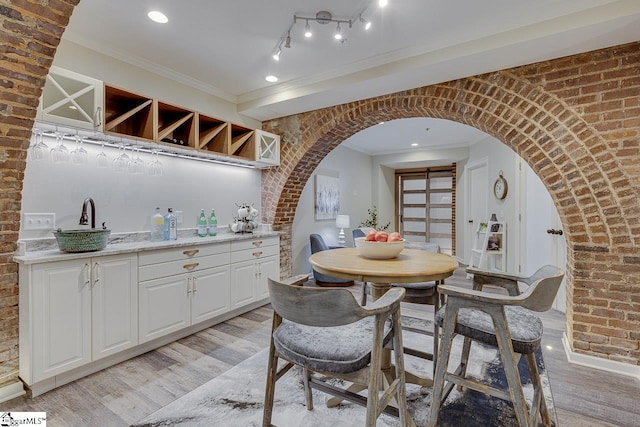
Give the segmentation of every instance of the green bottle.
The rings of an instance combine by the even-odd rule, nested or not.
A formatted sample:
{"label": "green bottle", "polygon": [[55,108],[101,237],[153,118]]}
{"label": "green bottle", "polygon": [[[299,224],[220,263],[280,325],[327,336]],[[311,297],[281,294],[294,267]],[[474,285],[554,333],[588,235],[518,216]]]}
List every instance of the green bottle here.
{"label": "green bottle", "polygon": [[201,212],[197,222],[197,235],[200,237],[206,237],[208,233],[208,227],[207,220],[206,218],[204,209],[201,209]]}
{"label": "green bottle", "polygon": [[211,212],[208,225],[208,232],[209,236],[216,236],[217,234],[217,220],[214,209],[212,209]]}

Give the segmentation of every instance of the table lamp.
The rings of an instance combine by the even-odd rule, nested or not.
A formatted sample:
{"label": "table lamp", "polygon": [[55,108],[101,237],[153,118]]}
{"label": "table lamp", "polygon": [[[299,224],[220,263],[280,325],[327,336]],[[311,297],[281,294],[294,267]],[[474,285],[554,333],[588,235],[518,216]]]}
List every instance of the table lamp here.
{"label": "table lamp", "polygon": [[346,243],[345,240],[344,228],[349,228],[350,226],[350,220],[349,215],[337,215],[336,220],[336,227],[340,229],[338,242],[340,245],[344,245]]}

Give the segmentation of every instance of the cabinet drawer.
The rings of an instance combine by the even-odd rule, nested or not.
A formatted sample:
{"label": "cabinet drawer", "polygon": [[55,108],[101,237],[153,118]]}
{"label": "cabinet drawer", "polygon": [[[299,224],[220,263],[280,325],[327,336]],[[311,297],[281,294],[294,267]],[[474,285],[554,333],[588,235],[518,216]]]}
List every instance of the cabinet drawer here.
{"label": "cabinet drawer", "polygon": [[272,236],[274,237],[261,238],[248,240],[234,241],[231,242],[231,251],[236,251],[250,249],[261,248],[267,246],[279,246],[279,236]]}
{"label": "cabinet drawer", "polygon": [[197,257],[192,259],[176,260],[156,264],[142,265],[139,268],[139,281],[143,281],[170,276],[193,271],[198,271],[209,268],[221,266],[229,264],[229,252],[224,252],[226,253]]}
{"label": "cabinet drawer", "polygon": [[230,247],[228,242],[226,243],[222,243],[207,245],[202,245],[178,248],[173,248],[142,252],[139,255],[139,266],[156,264],[179,260],[179,261],[192,259],[200,257],[228,252]]}
{"label": "cabinet drawer", "polygon": [[231,252],[231,263],[233,263],[251,260],[255,260],[279,254],[279,246],[263,246],[265,247],[260,247],[238,251]]}

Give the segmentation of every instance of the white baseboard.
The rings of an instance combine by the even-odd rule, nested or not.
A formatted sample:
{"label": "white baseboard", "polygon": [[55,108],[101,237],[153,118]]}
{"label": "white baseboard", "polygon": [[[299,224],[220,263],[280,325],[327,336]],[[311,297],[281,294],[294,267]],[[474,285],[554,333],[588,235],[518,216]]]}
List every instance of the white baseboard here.
{"label": "white baseboard", "polygon": [[589,355],[579,353],[572,351],[567,334],[563,332],[562,341],[568,361],[574,364],[618,374],[631,377],[640,380],[640,367],[625,363],[601,358]]}
{"label": "white baseboard", "polygon": [[26,393],[24,389],[23,384],[20,380],[0,388],[0,403],[5,402],[12,399],[23,395]]}

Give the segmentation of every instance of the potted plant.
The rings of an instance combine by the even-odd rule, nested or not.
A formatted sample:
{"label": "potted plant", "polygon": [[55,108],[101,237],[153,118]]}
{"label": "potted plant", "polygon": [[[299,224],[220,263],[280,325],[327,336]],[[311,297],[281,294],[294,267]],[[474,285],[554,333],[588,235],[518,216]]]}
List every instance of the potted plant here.
{"label": "potted plant", "polygon": [[359,227],[369,227],[379,231],[387,231],[391,223],[387,221],[386,225],[378,225],[378,214],[376,206],[371,207],[373,208],[368,209],[368,218],[362,221],[359,225]]}

